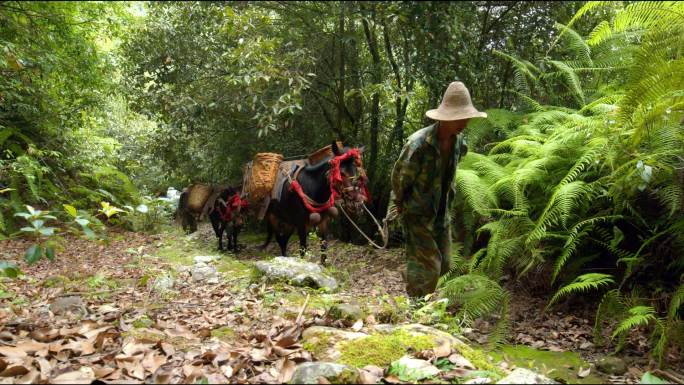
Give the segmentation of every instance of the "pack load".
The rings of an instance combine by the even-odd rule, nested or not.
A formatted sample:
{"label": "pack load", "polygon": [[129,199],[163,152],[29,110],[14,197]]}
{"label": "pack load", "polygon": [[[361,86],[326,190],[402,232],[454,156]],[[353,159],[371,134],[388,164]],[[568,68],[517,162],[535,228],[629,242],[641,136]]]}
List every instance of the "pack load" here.
{"label": "pack load", "polygon": [[257,153],[252,161],[245,165],[243,184],[245,192],[251,201],[256,202],[260,201],[270,196],[277,178],[278,170],[284,158],[281,154],[271,153]]}
{"label": "pack load", "polygon": [[211,186],[206,184],[193,184],[187,188],[188,197],[188,201],[187,206],[191,211],[198,212],[202,211],[210,196],[213,190]]}
{"label": "pack load", "polygon": [[[317,164],[324,160],[327,157],[332,157],[333,155],[332,145],[328,145],[314,152],[308,156],[308,164],[313,165]],[[338,148],[342,149],[343,145],[341,141],[337,141]]]}

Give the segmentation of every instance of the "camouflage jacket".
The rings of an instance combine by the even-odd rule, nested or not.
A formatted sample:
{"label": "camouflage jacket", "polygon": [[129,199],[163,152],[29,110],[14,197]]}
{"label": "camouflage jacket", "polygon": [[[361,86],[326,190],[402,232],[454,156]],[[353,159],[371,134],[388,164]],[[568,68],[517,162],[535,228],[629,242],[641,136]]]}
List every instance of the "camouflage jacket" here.
{"label": "camouflage jacket", "polygon": [[[393,168],[391,178],[392,187],[391,200],[401,211],[402,215],[406,215],[434,219],[438,212],[443,187],[442,182],[443,172],[438,138],[437,122],[416,132],[410,136]],[[446,204],[448,210],[448,204],[454,192],[452,183],[459,159],[467,153],[467,147],[461,132],[454,142],[453,157],[446,178],[447,191]]]}

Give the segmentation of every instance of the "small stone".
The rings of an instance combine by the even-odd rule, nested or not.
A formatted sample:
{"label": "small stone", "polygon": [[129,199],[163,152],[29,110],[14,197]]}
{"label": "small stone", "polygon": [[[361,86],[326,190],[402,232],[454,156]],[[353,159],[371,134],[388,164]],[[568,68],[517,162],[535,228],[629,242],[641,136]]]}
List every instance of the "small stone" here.
{"label": "small stone", "polygon": [[355,368],[344,365],[334,363],[320,362],[306,362],[302,363],[297,366],[290,382],[292,384],[318,384],[321,377],[331,383],[358,383],[359,373]]}
{"label": "small stone", "polygon": [[590,349],[595,345],[591,342],[587,341],[580,345],[580,349],[584,350],[589,349]]}
{"label": "small stone", "polygon": [[209,263],[220,259],[220,257],[216,256],[196,256],[192,259],[195,264],[202,263]]}
{"label": "small stone", "polygon": [[354,321],[358,320],[363,318],[363,313],[360,307],[355,305],[349,304],[337,304],[332,306],[329,313],[333,318],[341,320]]}
{"label": "small stone", "polygon": [[616,375],[618,376],[624,374],[627,370],[627,366],[625,362],[621,359],[617,357],[611,356],[606,356],[599,360],[596,365],[597,369],[602,372],[611,375]]}
{"label": "small stone", "polygon": [[174,279],[169,273],[164,275],[156,278],[154,282],[152,287],[154,291],[160,292],[164,292],[168,291],[172,289],[175,283]]}
{"label": "small stone", "polygon": [[338,286],[337,281],[333,278],[325,274],[320,266],[314,263],[304,261],[300,259],[291,257],[284,257],[280,256],[268,261],[258,261],[255,265],[258,270],[264,274],[264,278],[287,279],[293,284],[299,286],[306,286],[316,288],[323,288],[329,291],[335,291]]}
{"label": "small stone", "polygon": [[449,355],[448,360],[457,367],[474,370],[476,369],[474,365],[468,360],[460,354],[454,353],[454,354]]}
{"label": "small stone", "polygon": [[556,381],[527,369],[523,368],[517,368],[511,373],[507,376],[497,382],[497,384],[559,384]]}
{"label": "small stone", "polygon": [[71,313],[85,315],[89,312],[88,311],[80,296],[68,296],[66,297],[59,297],[54,300],[50,306],[50,311],[57,315],[62,315],[67,313]]}
{"label": "small stone", "polygon": [[192,277],[194,282],[200,282],[205,281],[208,283],[218,283],[218,273],[215,267],[204,264],[197,264],[193,269],[192,273]]}
{"label": "small stone", "polygon": [[428,378],[433,377],[439,374],[440,370],[436,367],[428,362],[428,361],[412,358],[408,356],[403,356],[401,359],[392,363],[392,366],[396,366],[403,367],[411,378],[411,380],[419,381]]}

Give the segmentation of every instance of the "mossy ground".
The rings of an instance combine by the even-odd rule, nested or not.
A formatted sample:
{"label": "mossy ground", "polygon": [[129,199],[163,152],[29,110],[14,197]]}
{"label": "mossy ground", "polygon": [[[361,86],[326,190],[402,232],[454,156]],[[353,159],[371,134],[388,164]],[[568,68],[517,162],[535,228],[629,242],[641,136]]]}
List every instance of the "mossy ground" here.
{"label": "mossy ground", "polygon": [[222,326],[211,331],[211,336],[227,342],[231,341],[235,338],[236,334],[232,327],[226,326]]}
{"label": "mossy ground", "polygon": [[494,362],[506,361],[510,365],[530,369],[545,375],[550,378],[562,380],[567,383],[604,383],[606,380],[592,370],[592,373],[587,377],[582,379],[577,376],[580,368],[586,369],[591,365],[582,359],[578,353],[572,352],[555,352],[538,350],[528,346],[522,345],[503,345],[498,349],[487,353],[494,358]]}
{"label": "mossy ground", "polygon": [[341,354],[340,362],[351,366],[362,367],[369,365],[384,367],[408,353],[430,349],[436,346],[435,340],[432,336],[420,335],[416,336],[402,330],[398,330],[388,334],[376,334],[355,340],[344,342],[341,346],[340,350]]}

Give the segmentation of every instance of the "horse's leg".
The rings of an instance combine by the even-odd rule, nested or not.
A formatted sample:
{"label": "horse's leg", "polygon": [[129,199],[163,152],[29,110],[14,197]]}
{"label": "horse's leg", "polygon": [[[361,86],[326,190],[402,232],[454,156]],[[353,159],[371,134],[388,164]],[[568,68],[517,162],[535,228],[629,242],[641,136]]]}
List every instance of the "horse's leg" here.
{"label": "horse's leg", "polygon": [[293,232],[293,229],[289,228],[288,228],[283,231],[279,232],[276,234],[276,238],[281,249],[281,255],[286,257],[287,255],[287,246],[290,238]]}
{"label": "horse's leg", "polygon": [[238,246],[237,237],[238,239],[239,226],[235,223],[233,223],[232,226],[232,231],[233,249],[235,254],[239,253],[238,252]]}
{"label": "horse's leg", "polygon": [[210,215],[210,219],[212,226],[213,229],[218,240],[218,247],[219,251],[223,250],[222,239],[223,231],[220,219],[213,215]]}
{"label": "horse's leg", "polygon": [[320,223],[317,229],[320,240],[321,238],[320,249],[320,257],[321,265],[325,266],[326,264],[328,245],[329,230],[328,227],[328,219],[326,216]]}
{"label": "horse's leg", "polygon": [[265,250],[267,246],[268,246],[272,239],[274,231],[273,230],[273,226],[267,220],[266,224],[267,236],[266,240],[259,248],[260,252],[261,251]]}
{"label": "horse's leg", "polygon": [[305,225],[301,225],[299,226],[298,227],[298,232],[300,244],[300,256],[303,257],[305,256],[307,247],[307,232],[306,227]]}

